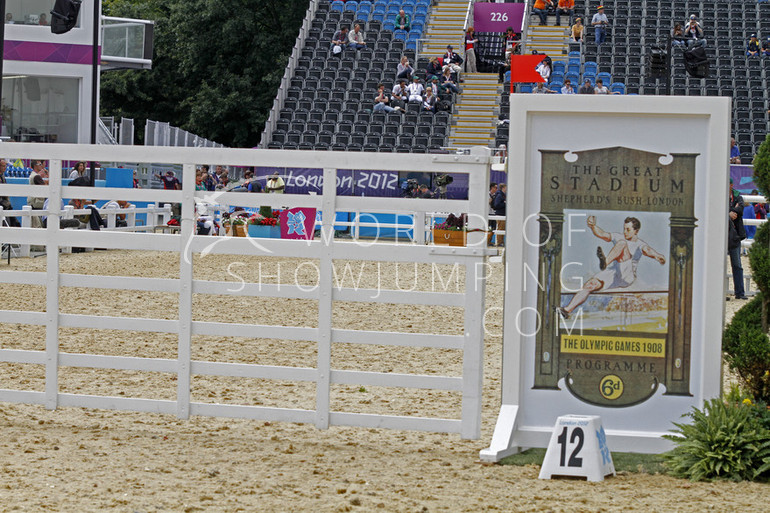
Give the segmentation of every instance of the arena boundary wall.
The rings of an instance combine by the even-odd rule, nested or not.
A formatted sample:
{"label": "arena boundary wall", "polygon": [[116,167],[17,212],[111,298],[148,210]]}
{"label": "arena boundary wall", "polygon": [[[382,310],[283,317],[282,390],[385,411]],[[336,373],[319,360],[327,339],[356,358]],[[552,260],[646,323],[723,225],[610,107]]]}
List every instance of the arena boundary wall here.
{"label": "arena boundary wall", "polygon": [[[468,247],[458,247],[337,240],[333,237],[334,214],[323,216],[321,240],[260,239],[257,246],[249,238],[194,236],[194,201],[212,193],[195,191],[195,163],[214,162],[232,166],[323,167],[325,184],[322,195],[216,193],[216,199],[233,206],[313,207],[323,212],[354,211],[410,212],[421,216],[437,210],[469,213],[471,227],[486,229],[488,175],[491,161],[487,149],[477,148],[468,155],[378,155],[373,159],[362,159],[361,153],[195,148],[152,148],[9,143],[3,146],[7,156],[48,159],[51,177],[49,186],[0,185],[0,195],[48,197],[51,206],[69,198],[120,199],[135,201],[182,203],[182,217],[180,234],[133,233],[112,231],[60,230],[58,222],[49,222],[46,229],[0,228],[0,236],[5,243],[47,246],[46,272],[0,271],[0,283],[45,286],[45,312],[0,310],[0,323],[45,326],[45,351],[0,349],[0,361],[45,366],[45,390],[0,389],[0,402],[43,404],[46,408],[81,407],[172,414],[183,419],[196,415],[312,423],[321,429],[336,425],[458,433],[464,438],[480,437],[484,329],[483,325],[485,284],[470,271],[487,258],[486,231],[468,233]],[[464,293],[384,290],[374,300],[370,290],[334,287],[332,275],[334,259],[386,262],[417,262],[466,266]],[[332,327],[333,301],[376,302],[464,307],[463,335],[448,335],[338,329]],[[345,197],[336,196],[335,179],[337,169],[394,169],[469,174],[468,200],[445,200]],[[247,284],[241,291],[232,292],[231,283],[193,279],[193,253],[233,254],[318,258],[320,270],[319,286],[310,291],[296,285]],[[462,393],[461,419],[366,414],[330,410],[330,388],[333,383],[458,391]],[[331,344],[349,342],[395,346],[462,349],[462,377],[335,370],[331,366]],[[317,328],[193,321],[192,312],[193,293],[311,299],[318,300]],[[316,383],[315,410],[195,402],[191,398],[191,377],[195,375],[229,376]],[[61,187],[61,161],[75,155],[84,160],[183,164],[182,191]],[[299,368],[192,360],[191,339],[194,334],[252,338],[257,331],[261,338],[316,341],[317,367]],[[177,252],[179,256],[179,279],[162,279],[61,273],[59,248],[73,246]],[[78,287],[176,293],[180,296],[176,320],[66,314],[59,310],[60,287]],[[60,366],[173,373],[177,378],[176,401],[61,393],[58,380]],[[64,353],[59,348],[59,328],[70,327],[178,334],[176,359],[128,357]],[[52,208],[49,220],[65,213]]]}

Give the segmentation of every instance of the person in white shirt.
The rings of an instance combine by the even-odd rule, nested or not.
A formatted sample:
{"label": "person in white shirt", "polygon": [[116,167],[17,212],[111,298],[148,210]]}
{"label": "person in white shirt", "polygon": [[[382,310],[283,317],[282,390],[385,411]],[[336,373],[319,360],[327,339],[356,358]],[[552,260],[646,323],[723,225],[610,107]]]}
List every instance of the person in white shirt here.
{"label": "person in white shirt", "polygon": [[571,81],[568,79],[566,79],[562,88],[561,89],[561,94],[576,94],[574,89],[571,84]]}
{"label": "person in white shirt", "polygon": [[609,94],[609,91],[606,86],[603,85],[603,83],[602,79],[597,79],[595,88],[594,90],[595,94],[605,94],[605,95]]}
{"label": "person in white shirt", "polygon": [[366,48],[366,43],[364,40],[364,35],[359,24],[355,24],[353,32],[352,30],[348,35],[349,47],[354,50],[358,50]]}
{"label": "person in white shirt", "polygon": [[408,102],[423,102],[423,95],[425,90],[424,86],[420,82],[419,77],[415,76],[412,83],[407,87],[408,95]]}

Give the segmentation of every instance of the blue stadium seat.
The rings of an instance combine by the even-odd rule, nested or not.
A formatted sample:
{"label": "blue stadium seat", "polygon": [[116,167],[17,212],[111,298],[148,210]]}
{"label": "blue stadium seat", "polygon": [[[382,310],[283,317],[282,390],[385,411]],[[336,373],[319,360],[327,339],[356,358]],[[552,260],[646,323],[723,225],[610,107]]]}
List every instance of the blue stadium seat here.
{"label": "blue stadium seat", "polygon": [[371,20],[375,20],[377,21],[384,22],[385,18],[385,14],[384,12],[374,11],[371,16]]}
{"label": "blue stadium seat", "polygon": [[610,91],[613,93],[625,94],[626,92],[626,88],[624,83],[618,82],[614,82],[616,83],[612,83],[610,87]]}
{"label": "blue stadium seat", "polygon": [[564,62],[562,61],[555,61],[551,64],[553,64],[553,73],[559,73],[564,74],[566,66]]}
{"label": "blue stadium seat", "polygon": [[565,81],[570,80],[572,84],[582,84],[582,82],[579,82],[579,75],[575,74],[571,74],[569,73],[565,75]]}
{"label": "blue stadium seat", "polygon": [[356,11],[358,8],[358,3],[352,0],[350,1],[345,2],[345,6],[344,10],[347,11]]}
{"label": "blue stadium seat", "polygon": [[393,38],[397,40],[406,40],[408,36],[406,31],[398,29],[399,30],[394,30],[393,34]]}
{"label": "blue stadium seat", "polygon": [[601,72],[597,74],[597,80],[602,80],[602,81],[605,86],[612,83],[611,76],[611,74],[607,72]]}
{"label": "blue stadium seat", "polygon": [[583,67],[584,73],[586,72],[596,74],[598,67],[597,63],[593,61],[586,61]]}
{"label": "blue stadium seat", "polygon": [[560,82],[551,82],[548,89],[556,93],[561,94],[561,89],[564,83]]}
{"label": "blue stadium seat", "polygon": [[394,30],[395,26],[393,22],[394,21],[387,20],[387,19],[383,21],[383,25],[382,26],[383,30],[392,31]]}
{"label": "blue stadium seat", "polygon": [[[521,84],[520,87],[520,92],[523,93],[531,93],[532,91],[532,85],[530,84]],[[509,73],[511,72],[506,72]]]}
{"label": "blue stadium seat", "polygon": [[359,11],[364,9],[368,11],[372,11],[373,9],[373,4],[368,0],[362,0],[359,2],[358,9]]}
{"label": "blue stadium seat", "polygon": [[558,82],[563,82],[565,77],[563,73],[558,73],[554,71],[551,75],[550,77],[550,81],[551,83]]}

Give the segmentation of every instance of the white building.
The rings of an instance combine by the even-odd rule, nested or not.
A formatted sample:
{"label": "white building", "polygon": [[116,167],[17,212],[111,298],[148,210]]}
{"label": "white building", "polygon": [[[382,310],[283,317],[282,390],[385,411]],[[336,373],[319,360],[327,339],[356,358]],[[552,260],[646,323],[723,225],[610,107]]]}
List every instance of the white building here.
{"label": "white building", "polygon": [[[94,0],[83,1],[76,27],[64,34],[53,34],[50,29],[51,13],[55,0],[6,0],[3,74],[2,87],[2,139],[29,142],[91,143],[92,95],[92,60],[94,17]],[[151,66],[152,44],[152,22],[102,17],[98,16],[101,58],[97,69],[97,107],[98,103],[98,73],[108,69],[131,68],[147,68]],[[97,134],[97,140],[102,140],[105,133]]]}

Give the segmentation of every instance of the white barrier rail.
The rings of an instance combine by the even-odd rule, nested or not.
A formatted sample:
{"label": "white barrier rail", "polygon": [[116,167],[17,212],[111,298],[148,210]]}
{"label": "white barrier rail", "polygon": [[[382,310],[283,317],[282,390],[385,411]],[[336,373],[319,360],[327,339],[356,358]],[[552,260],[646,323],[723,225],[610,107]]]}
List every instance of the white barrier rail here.
{"label": "white barrier rail", "polygon": [[[132,205],[127,208],[106,208],[96,209],[106,221],[107,225],[105,229],[114,231],[143,232],[149,231],[154,232],[157,228],[166,226],[171,217],[171,208],[169,204],[160,207],[153,204],[149,207],[137,208]],[[47,217],[57,212],[52,210],[36,210],[26,204],[21,210],[12,210],[4,211],[0,206],[0,226],[4,226],[5,217],[19,217],[21,228],[33,228],[32,219],[36,217]],[[66,204],[61,215],[61,219],[72,219],[76,216],[89,215],[92,209],[76,209],[72,206]],[[18,257],[30,257],[30,244],[19,244]],[[136,216],[146,214],[147,223],[143,224],[137,224]],[[125,216],[126,226],[122,227],[117,226],[118,216]],[[65,252],[69,251],[68,247]]]}
{"label": "white barrier rail", "polygon": [[[45,366],[43,392],[17,388],[0,390],[0,401],[42,404],[48,409],[73,406],[174,414],[180,418],[201,415],[314,423],[321,430],[336,425],[422,430],[458,433],[464,438],[480,437],[483,361],[485,281],[475,275],[491,252],[486,249],[486,232],[469,232],[467,248],[373,241],[363,244],[334,238],[335,213],[413,211],[417,219],[437,210],[468,213],[472,229],[486,230],[490,161],[488,149],[476,148],[467,155],[378,154],[376,159],[361,159],[359,154],[339,152],[189,148],[69,145],[6,143],[5,153],[20,158],[47,158],[50,162],[50,186],[0,185],[0,196],[22,192],[49,197],[49,205],[60,205],[63,198],[113,199],[181,203],[180,234],[162,234],[108,230],[61,230],[56,219],[76,212],[49,208],[46,229],[0,227],[0,238],[4,243],[46,245],[46,272],[0,271],[0,283],[31,284],[45,287],[45,312],[0,310],[0,323],[45,326],[45,350],[39,351],[0,349],[0,361]],[[224,205],[286,207],[314,207],[322,212],[321,238],[312,240],[259,239],[258,244],[248,238],[195,236],[194,201],[211,199],[208,192],[195,192],[195,166],[203,161],[233,166],[304,167],[323,168],[323,195],[217,193],[216,200]],[[381,198],[336,196],[336,181],[338,169],[413,171],[468,174],[469,195],[467,200]],[[377,296],[369,290],[334,285],[334,261],[402,262],[460,266],[465,269],[464,292],[384,290]],[[413,417],[331,410],[331,385],[348,384],[458,391],[459,418]],[[454,335],[352,329],[334,326],[334,301],[366,303],[384,302],[408,305],[446,305],[462,308],[462,333]],[[319,265],[319,284],[310,291],[298,286],[246,283],[242,289],[231,290],[231,282],[194,279],[194,265],[201,254],[265,256],[314,259]],[[461,350],[462,376],[442,376],[342,370],[332,368],[332,346],[348,343]],[[311,327],[193,321],[193,294],[310,299],[317,301],[317,321]],[[74,154],[85,160],[182,164],[182,191],[61,187],[61,162]],[[315,383],[315,409],[281,408],[239,404],[213,404],[194,401],[192,377],[198,375],[262,378]],[[177,252],[179,268],[173,279],[152,279],[127,276],[80,275],[61,273],[59,248],[69,246]],[[193,360],[192,338],[197,335],[255,338],[255,332],[262,338],[311,341],[315,368],[303,368]],[[60,288],[72,286],[124,290],[152,290],[178,294],[178,312],[173,319],[68,314],[60,310]],[[59,366],[170,372],[176,376],[176,396],[174,401],[60,392]],[[157,332],[177,335],[178,341],[173,358],[153,358],[74,354],[60,351],[59,332],[62,327]]]}

